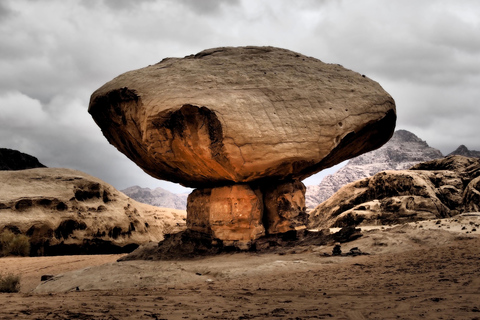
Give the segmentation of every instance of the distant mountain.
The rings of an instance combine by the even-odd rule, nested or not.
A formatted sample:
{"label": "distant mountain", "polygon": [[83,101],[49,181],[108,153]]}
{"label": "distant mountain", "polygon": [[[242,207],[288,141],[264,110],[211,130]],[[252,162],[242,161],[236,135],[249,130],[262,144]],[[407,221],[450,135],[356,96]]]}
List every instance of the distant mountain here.
{"label": "distant mountain", "polygon": [[448,155],[448,156],[453,155],[460,155],[468,157],[471,157],[480,158],[480,151],[470,150],[464,145],[460,145],[457,149],[449,154]]}
{"label": "distant mountain", "polygon": [[307,186],[306,199],[306,204],[308,209],[313,209],[319,204],[326,200],[342,187],[343,185],[363,178],[371,176],[381,171],[388,170],[398,170],[407,169],[420,162],[423,162],[443,157],[442,153],[438,150],[429,146],[426,142],[422,140],[412,133],[405,130],[397,130],[391,139],[385,145],[378,149],[359,156],[352,159],[342,168],[335,173],[324,178],[318,186]]}
{"label": "distant mountain", "polygon": [[20,170],[47,167],[40,163],[37,158],[19,151],[5,148],[0,148],[0,171],[13,170]]}
{"label": "distant mountain", "polygon": [[153,190],[149,188],[144,188],[137,186],[133,186],[120,191],[128,196],[133,199],[139,202],[159,207],[166,208],[172,208],[177,209],[186,210],[187,202],[187,198],[188,194],[182,194],[178,195],[161,188],[157,188]]}

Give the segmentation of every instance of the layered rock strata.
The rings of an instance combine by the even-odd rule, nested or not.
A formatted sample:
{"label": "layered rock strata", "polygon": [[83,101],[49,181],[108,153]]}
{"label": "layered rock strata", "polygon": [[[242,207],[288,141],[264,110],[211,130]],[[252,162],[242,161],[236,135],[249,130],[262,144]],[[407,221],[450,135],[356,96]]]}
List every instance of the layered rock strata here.
{"label": "layered rock strata", "polygon": [[[122,74],[92,93],[89,111],[109,142],[152,176],[198,189],[188,200],[188,224],[193,228],[216,234],[224,239],[253,239],[262,234],[259,222],[269,233],[282,232],[300,227],[304,215],[304,188],[298,187],[298,181],[342,161],[380,147],[392,136],[396,120],[395,101],[373,80],[335,64],[326,64],[319,60],[286,50],[272,47],[212,48],[184,58],[167,58],[154,65]],[[237,201],[254,202],[253,193],[258,197],[260,212],[253,214],[249,206],[244,214],[252,219],[248,228],[233,205]],[[278,194],[271,197],[289,204],[279,206],[268,204],[272,187]],[[292,182],[297,186],[285,193],[282,184]],[[221,232],[220,225],[227,231]]]}
{"label": "layered rock strata", "polygon": [[82,254],[130,252],[140,245],[152,241],[161,241],[165,234],[185,228],[185,211],[172,209],[160,208],[136,202],[103,181],[80,171],[56,168],[38,168],[18,171],[0,171],[0,232],[6,229],[29,236],[33,255]]}

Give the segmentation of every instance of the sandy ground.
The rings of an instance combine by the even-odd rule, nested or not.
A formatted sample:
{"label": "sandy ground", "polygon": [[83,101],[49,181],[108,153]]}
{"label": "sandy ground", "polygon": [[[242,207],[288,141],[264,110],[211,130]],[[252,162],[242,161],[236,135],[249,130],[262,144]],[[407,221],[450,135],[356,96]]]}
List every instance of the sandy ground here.
{"label": "sandy ground", "polygon": [[[353,242],[342,245],[342,252],[348,252],[353,246],[371,254],[358,256],[325,256],[333,250],[331,246],[292,249],[288,254],[227,254],[211,257],[177,261],[143,261],[113,262],[120,256],[83,256],[0,259],[0,272],[13,270],[22,275],[22,293],[0,295],[0,319],[480,319],[480,227],[480,216],[473,215],[386,228],[365,228],[363,237]],[[38,285],[42,274],[58,275],[31,291]]]}

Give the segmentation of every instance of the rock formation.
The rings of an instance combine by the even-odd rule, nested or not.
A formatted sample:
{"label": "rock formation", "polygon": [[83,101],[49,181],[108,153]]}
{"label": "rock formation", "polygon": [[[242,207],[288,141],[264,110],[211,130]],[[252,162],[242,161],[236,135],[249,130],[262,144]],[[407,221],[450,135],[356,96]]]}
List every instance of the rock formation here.
{"label": "rock formation", "polygon": [[183,229],[185,225],[185,211],[160,208],[136,202],[101,180],[76,170],[52,168],[38,168],[26,170],[0,172],[0,231],[6,229],[29,236],[33,255],[130,252],[139,245],[151,241],[161,241],[165,233]]}
{"label": "rock formation", "polygon": [[467,157],[473,157],[480,158],[480,151],[470,150],[464,145],[460,145],[457,149],[449,154],[448,155],[448,156],[453,155],[461,155]]}
{"label": "rock formation", "polygon": [[383,171],[374,175],[343,186],[339,191],[312,211],[309,218],[309,226],[313,228],[322,228],[351,226],[395,224],[420,220],[450,217],[466,212],[478,211],[480,198],[480,159],[460,156],[451,156],[418,164],[409,170]]}
{"label": "rock formation", "polygon": [[418,163],[444,157],[442,153],[437,149],[431,147],[425,142],[409,131],[403,130],[397,130],[389,141],[379,149],[364,154],[349,160],[347,164],[336,172],[323,178],[320,184],[316,186],[307,186],[306,197],[307,208],[311,210],[321,203],[329,198],[343,186],[349,183],[368,177],[385,170],[400,170],[407,169]]}
{"label": "rock formation", "polygon": [[188,194],[175,194],[168,191],[164,189],[159,187],[154,189],[147,188],[143,188],[138,186],[133,186],[120,191],[125,194],[131,198],[139,202],[159,207],[168,208],[172,208],[182,210],[186,210],[187,202],[187,198]]}
{"label": "rock formation", "polygon": [[0,148],[0,170],[20,170],[45,167],[45,165],[41,164],[36,157],[14,150],[5,148]]}
{"label": "rock formation", "polygon": [[[298,199],[299,181],[325,168],[383,145],[393,134],[396,118],[394,101],[377,83],[366,77],[335,64],[326,64],[316,59],[283,49],[268,47],[212,48],[184,58],[167,58],[154,65],[125,73],[107,83],[92,94],[89,111],[109,142],[152,176],[198,189],[189,196],[187,224],[226,239],[254,239],[262,235],[262,227],[273,233],[297,229],[304,214],[303,200]],[[285,205],[276,207],[271,205],[265,215],[266,192],[280,196]],[[245,205],[245,212],[238,211],[236,205]],[[232,219],[243,225],[237,228],[232,225]],[[251,219],[249,228],[243,214]]]}

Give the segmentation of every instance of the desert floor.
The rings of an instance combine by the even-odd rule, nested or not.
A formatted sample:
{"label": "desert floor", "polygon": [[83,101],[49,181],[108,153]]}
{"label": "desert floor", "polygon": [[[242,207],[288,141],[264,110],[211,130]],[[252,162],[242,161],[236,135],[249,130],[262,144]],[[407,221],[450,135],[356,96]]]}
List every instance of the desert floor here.
{"label": "desert floor", "polygon": [[[22,292],[13,294],[0,293],[0,319],[480,319],[480,227],[480,215],[415,223],[389,228],[364,230],[360,239],[342,245],[342,252],[348,252],[353,246],[371,254],[356,256],[327,256],[332,250],[332,246],[294,248],[286,254],[256,254],[252,253],[228,254],[187,260],[165,261],[139,261],[115,262],[119,255],[22,258],[0,258],[0,273],[14,272],[22,275]],[[42,274],[56,274],[53,279],[39,285]]]}

